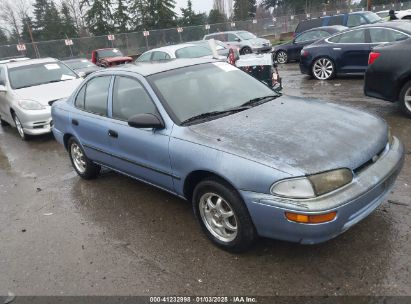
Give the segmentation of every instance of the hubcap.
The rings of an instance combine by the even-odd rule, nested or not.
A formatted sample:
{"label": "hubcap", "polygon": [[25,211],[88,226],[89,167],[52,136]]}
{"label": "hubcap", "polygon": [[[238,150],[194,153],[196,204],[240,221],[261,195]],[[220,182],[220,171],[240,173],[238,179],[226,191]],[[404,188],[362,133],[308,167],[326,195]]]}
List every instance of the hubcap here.
{"label": "hubcap", "polygon": [[323,80],[330,78],[333,72],[333,67],[332,63],[329,59],[325,58],[320,58],[322,59],[317,60],[314,65],[313,68],[313,72],[316,78]]}
{"label": "hubcap", "polygon": [[278,53],[277,56],[277,62],[283,64],[287,62],[287,54],[284,52],[282,51]]}
{"label": "hubcap", "polygon": [[25,137],[24,131],[21,123],[18,117],[16,116],[18,115],[14,115],[14,119],[16,126],[17,129],[20,136],[23,138]]}
{"label": "hubcap", "polygon": [[80,147],[75,143],[74,142],[71,146],[71,156],[76,169],[81,173],[84,173],[86,169],[86,163],[84,155]]}
{"label": "hubcap", "polygon": [[407,110],[411,112],[411,86],[406,92],[404,98],[404,104],[407,109]]}
{"label": "hubcap", "polygon": [[214,193],[206,193],[200,198],[199,207],[201,218],[203,222],[211,234],[221,241],[225,242],[229,242],[235,239],[237,235],[238,226],[236,217],[229,203],[225,201],[222,197]]}

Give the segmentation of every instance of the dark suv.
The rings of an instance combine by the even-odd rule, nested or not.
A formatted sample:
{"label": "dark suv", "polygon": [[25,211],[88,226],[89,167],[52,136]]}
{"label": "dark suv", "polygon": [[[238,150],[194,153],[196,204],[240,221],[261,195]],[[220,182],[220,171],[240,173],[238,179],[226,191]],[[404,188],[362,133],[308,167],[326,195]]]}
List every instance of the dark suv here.
{"label": "dark suv", "polygon": [[326,16],[314,19],[305,20],[300,22],[297,26],[293,36],[299,35],[298,34],[311,29],[324,26],[341,25],[349,27],[353,27],[366,24],[379,22],[383,20],[376,14],[372,12],[368,11],[362,12],[356,12],[336,15],[334,16]]}

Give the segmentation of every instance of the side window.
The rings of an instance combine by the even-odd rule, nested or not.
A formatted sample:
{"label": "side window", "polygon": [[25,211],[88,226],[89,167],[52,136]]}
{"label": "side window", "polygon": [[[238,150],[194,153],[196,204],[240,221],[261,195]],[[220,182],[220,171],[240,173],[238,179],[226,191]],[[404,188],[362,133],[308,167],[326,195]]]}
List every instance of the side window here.
{"label": "side window", "polygon": [[85,95],[86,85],[84,85],[78,93],[75,100],[75,105],[77,108],[84,109],[84,105]]}
{"label": "side window", "polygon": [[151,58],[152,52],[148,52],[141,55],[141,56],[137,58],[137,62],[146,62],[151,60]]}
{"label": "side window", "polygon": [[298,36],[295,40],[296,43],[300,43],[303,42],[318,39],[322,37],[316,38],[318,35],[318,31],[311,31],[302,34]]}
{"label": "side window", "polygon": [[402,33],[388,29],[384,28],[371,28],[370,31],[371,42],[374,43],[392,42],[404,40],[408,38],[408,36]]}
{"label": "side window", "polygon": [[154,51],[156,52],[153,52],[152,60],[155,61],[160,61],[170,59],[170,57],[167,53],[158,51]]}
{"label": "side window", "polygon": [[365,30],[361,29],[362,30],[356,30],[341,34],[333,37],[328,40],[335,43],[365,43]]}
{"label": "side window", "polygon": [[333,16],[329,18],[327,26],[328,24],[328,26],[337,25],[343,25],[344,21],[344,15],[336,15],[338,16]]}
{"label": "side window", "polygon": [[135,115],[140,114],[152,113],[153,114],[157,113],[156,108],[148,94],[143,87],[137,80],[125,77],[117,77],[114,84],[113,95],[113,118],[127,121],[130,118]]}
{"label": "side window", "polygon": [[348,17],[347,26],[349,27],[353,27],[365,24],[367,24],[367,22],[363,16],[358,14],[353,14],[355,15],[349,15]]}
{"label": "side window", "polygon": [[229,33],[227,35],[227,42],[236,42],[238,38],[235,34]]}
{"label": "side window", "polygon": [[84,108],[87,111],[100,115],[107,116],[107,109],[108,95],[111,76],[104,77],[97,77],[90,80],[87,84],[85,95]]}

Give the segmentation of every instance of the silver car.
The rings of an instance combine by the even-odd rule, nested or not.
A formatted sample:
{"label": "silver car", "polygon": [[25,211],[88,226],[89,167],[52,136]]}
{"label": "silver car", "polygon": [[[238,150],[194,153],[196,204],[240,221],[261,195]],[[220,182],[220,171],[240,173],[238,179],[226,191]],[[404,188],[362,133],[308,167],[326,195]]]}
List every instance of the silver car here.
{"label": "silver car", "polygon": [[0,62],[0,121],[2,126],[10,125],[16,127],[21,138],[25,140],[28,136],[45,134],[51,132],[52,121],[51,118],[51,106],[54,101],[63,98],[68,97],[82,81],[80,77],[66,65],[56,59],[50,58],[42,59],[11,60]]}
{"label": "silver car", "polygon": [[268,52],[272,50],[272,45],[270,41],[263,38],[259,38],[253,34],[249,32],[245,31],[229,31],[225,32],[221,32],[205,35],[203,39],[208,40],[213,39],[221,41],[225,43],[229,46],[238,48],[242,55],[251,53],[256,52]]}

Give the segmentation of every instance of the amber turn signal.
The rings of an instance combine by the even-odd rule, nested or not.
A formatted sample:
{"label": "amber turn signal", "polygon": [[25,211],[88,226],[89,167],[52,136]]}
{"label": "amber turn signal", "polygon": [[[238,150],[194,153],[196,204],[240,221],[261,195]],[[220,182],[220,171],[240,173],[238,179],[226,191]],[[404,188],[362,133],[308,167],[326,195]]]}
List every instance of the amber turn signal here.
{"label": "amber turn signal", "polygon": [[288,220],[300,223],[323,223],[331,221],[335,219],[337,212],[333,212],[322,214],[309,215],[303,214],[293,213],[289,212],[285,212],[285,215]]}

